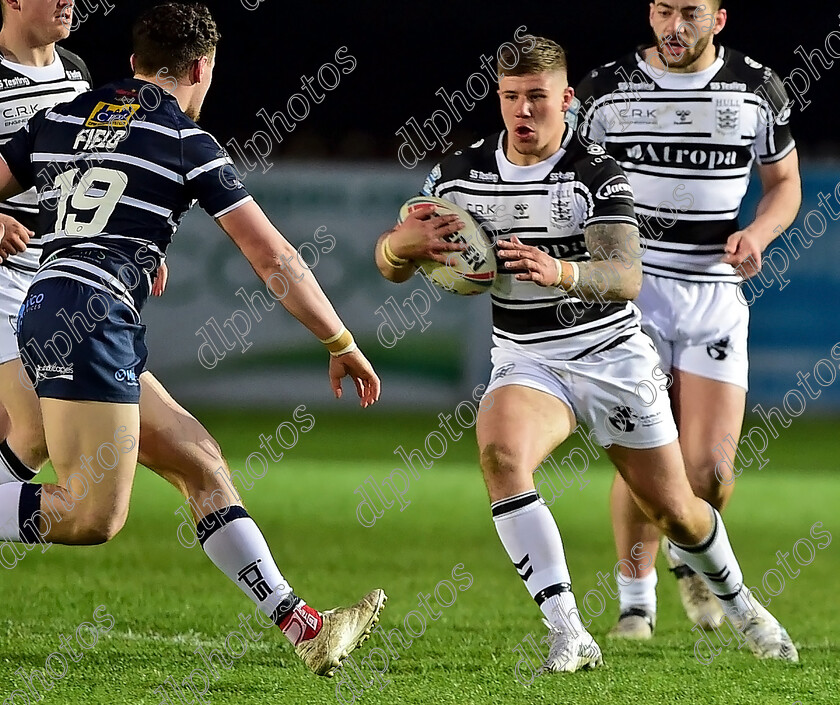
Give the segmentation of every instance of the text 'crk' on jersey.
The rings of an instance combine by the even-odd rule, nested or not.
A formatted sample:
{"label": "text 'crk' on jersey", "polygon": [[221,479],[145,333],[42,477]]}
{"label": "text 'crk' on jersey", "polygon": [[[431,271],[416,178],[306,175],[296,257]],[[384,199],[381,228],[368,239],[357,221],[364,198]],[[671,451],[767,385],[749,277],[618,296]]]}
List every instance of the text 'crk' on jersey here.
{"label": "text 'crk' on jersey", "polygon": [[[632,188],[616,162],[600,146],[583,147],[572,129],[567,128],[560,150],[544,161],[525,167],[512,164],[504,154],[505,133],[496,134],[446,159],[434,168],[423,187],[423,194],[444,198],[467,210],[482,226],[493,240],[517,236],[524,244],[536,246],[554,257],[580,262],[591,260],[583,234],[584,228],[597,223],[626,223],[636,226]],[[491,292],[493,308],[493,341],[499,347],[525,349],[557,359],[575,359],[610,347],[638,327],[639,311],[631,302],[585,302],[559,288],[543,287],[533,282],[519,281],[501,264]]]}
{"label": "text 'crk' on jersey", "polygon": [[603,145],[625,171],[634,191],[645,251],[642,259],[645,273],[668,278],[700,282],[741,282],[731,266],[721,262],[727,237],[739,230],[738,213],[749,183],[751,168],[755,159],[766,165],[785,158],[795,147],[789,125],[791,111],[784,86],[774,72],[742,54],[720,46],[715,62],[706,70],[694,73],[672,73],[651,68],[638,52],[592,71],[577,88],[577,128],[583,142]]}

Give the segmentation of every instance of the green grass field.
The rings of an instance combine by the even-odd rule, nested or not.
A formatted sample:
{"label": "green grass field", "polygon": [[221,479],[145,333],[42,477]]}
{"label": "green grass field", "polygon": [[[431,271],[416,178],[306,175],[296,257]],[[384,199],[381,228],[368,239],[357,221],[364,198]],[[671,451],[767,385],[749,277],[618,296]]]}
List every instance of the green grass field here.
{"label": "green grass field", "polygon": [[[527,594],[496,537],[475,457],[474,437],[467,432],[405,495],[412,502],[402,513],[395,505],[371,529],[360,526],[354,515],[360,497],[352,492],[369,474],[379,480],[399,464],[391,453],[398,444],[414,449],[437,424],[435,417],[357,413],[348,418],[316,413],[316,426],[242,498],[266,535],[281,568],[298,593],[319,609],[352,602],[372,587],[383,586],[391,598],[381,620],[387,629],[401,628],[407,612],[418,609],[418,592],[429,593],[461,562],[474,581],[406,650],[394,640],[399,659],[391,659],[381,693],[375,685],[356,698],[356,703],[550,704],[587,705],[690,703],[701,705],[830,705],[840,702],[838,588],[840,572],[840,478],[836,477],[837,421],[798,421],[769,447],[770,464],[762,471],[746,470],[726,515],[729,532],[751,586],[776,564],[775,551],[789,552],[817,521],[836,538],[799,573],[769,605],[790,631],[800,651],[800,665],[759,662],[743,649],[725,648],[710,665],[702,665],[692,656],[696,636],[682,613],[673,581],[660,562],[659,625],[653,642],[615,646],[604,638],[615,617],[617,603],[611,600],[590,629],[603,648],[607,666],[594,672],[540,678],[526,688],[515,679],[516,647],[530,632],[538,642],[544,631],[538,610]],[[223,648],[226,636],[239,628],[238,613],[253,614],[253,604],[215,569],[199,548],[185,549],[176,540],[178,493],[145,469],[138,474],[129,524],[109,545],[87,548],[52,547],[43,555],[33,550],[12,570],[3,571],[0,659],[0,702],[19,704],[30,700],[12,691],[26,689],[16,670],[43,669],[50,653],[59,651],[61,633],[70,636],[80,660],[69,664],[62,678],[60,659],[52,658],[52,689],[38,688],[45,704],[133,704],[196,702],[186,690],[182,700],[155,692],[169,677],[179,682],[206,665],[193,651]],[[310,676],[279,634],[268,631],[210,685],[203,702],[246,705],[334,703],[336,682]],[[602,462],[587,473],[592,482],[582,491],[571,487],[551,507],[561,527],[579,600],[596,585],[596,571],[611,572],[615,563],[608,517],[607,493],[612,474]],[[258,433],[269,433],[292,412],[200,414],[236,467],[258,446]],[[114,624],[89,650],[79,650],[72,633],[102,605]],[[383,640],[376,635],[357,652],[356,663]],[[90,630],[81,629],[82,639],[91,642]]]}

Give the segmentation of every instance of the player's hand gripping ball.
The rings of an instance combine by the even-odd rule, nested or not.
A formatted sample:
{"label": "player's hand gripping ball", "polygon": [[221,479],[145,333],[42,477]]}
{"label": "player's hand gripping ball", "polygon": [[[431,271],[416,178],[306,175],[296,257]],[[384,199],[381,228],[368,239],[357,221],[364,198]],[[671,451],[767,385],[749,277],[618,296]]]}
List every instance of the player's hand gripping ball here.
{"label": "player's hand gripping ball", "polygon": [[461,243],[467,246],[464,251],[447,253],[447,262],[443,263],[430,260],[417,260],[416,263],[433,283],[446,290],[459,295],[473,295],[483,293],[491,288],[497,272],[496,260],[492,241],[471,215],[453,203],[437,197],[416,196],[408,200],[400,209],[399,222],[402,223],[414,210],[424,207],[433,206],[435,210],[431,217],[450,215],[456,215],[466,225],[462,230],[442,238],[448,241]]}

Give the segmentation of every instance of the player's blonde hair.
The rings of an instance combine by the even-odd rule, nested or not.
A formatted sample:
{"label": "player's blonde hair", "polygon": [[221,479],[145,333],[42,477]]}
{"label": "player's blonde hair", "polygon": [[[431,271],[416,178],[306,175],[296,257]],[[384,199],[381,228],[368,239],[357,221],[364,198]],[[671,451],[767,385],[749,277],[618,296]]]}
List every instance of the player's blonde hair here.
{"label": "player's blonde hair", "polygon": [[531,35],[524,35],[519,41],[507,43],[502,46],[497,57],[497,72],[499,76],[507,75],[518,76],[548,72],[567,71],[566,53],[562,47],[552,40],[542,37]]}

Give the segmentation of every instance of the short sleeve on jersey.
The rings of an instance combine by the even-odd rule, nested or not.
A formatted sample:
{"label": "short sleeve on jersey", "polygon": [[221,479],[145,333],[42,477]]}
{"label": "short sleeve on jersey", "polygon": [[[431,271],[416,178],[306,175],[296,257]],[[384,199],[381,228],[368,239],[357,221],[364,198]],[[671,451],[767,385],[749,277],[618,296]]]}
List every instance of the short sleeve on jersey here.
{"label": "short sleeve on jersey", "polygon": [[35,184],[35,175],[31,157],[35,133],[45,117],[46,109],[39,112],[23,127],[12,135],[8,142],[0,146],[0,155],[7,164],[11,172],[24,190],[30,189]]}
{"label": "short sleeve on jersey", "polygon": [[427,196],[436,196],[435,189],[436,191],[436,186],[441,177],[441,167],[438,163],[432,170],[426,178],[420,192],[420,195]]}
{"label": "short sleeve on jersey", "polygon": [[[576,95],[571,110],[574,116],[573,128],[577,130],[581,142],[586,145],[594,143],[603,145],[609,126],[605,123],[603,109],[598,109],[603,100],[597,100],[601,97],[596,95],[595,78],[598,74],[598,70],[590,72],[575,88]],[[599,105],[595,105],[596,101]]]}
{"label": "short sleeve on jersey", "polygon": [[759,120],[759,127],[755,147],[756,156],[762,164],[768,164],[781,160],[794,149],[795,144],[789,124],[792,111],[792,103],[783,84],[777,74],[770,69],[766,69],[767,73],[764,84],[755,92],[763,99]]}
{"label": "short sleeve on jersey", "polygon": [[588,210],[583,219],[583,228],[599,223],[624,223],[636,226],[635,205],[633,190],[623,171],[611,156],[599,145],[592,145],[587,148],[587,157],[580,161],[578,165],[582,183],[590,190],[587,196]]}
{"label": "short sleeve on jersey", "polygon": [[185,182],[191,194],[198,202],[202,209],[214,218],[220,217],[252,199],[237,175],[232,161],[225,151],[210,134],[197,129],[183,136]]}

